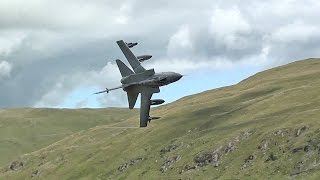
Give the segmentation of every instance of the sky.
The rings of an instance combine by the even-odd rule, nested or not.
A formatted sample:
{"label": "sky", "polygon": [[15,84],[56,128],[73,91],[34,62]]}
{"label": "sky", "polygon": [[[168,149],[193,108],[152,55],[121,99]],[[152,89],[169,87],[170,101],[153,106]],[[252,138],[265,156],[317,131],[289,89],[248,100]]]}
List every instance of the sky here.
{"label": "sky", "polygon": [[137,55],[149,54],[153,55],[152,59],[142,63],[147,69],[154,68],[156,72],[173,71],[186,75],[178,82],[161,88],[161,92],[152,97],[162,99],[167,102],[171,102],[185,96],[220,87],[234,84],[260,71],[298,60],[320,56],[320,1],[316,0],[273,0],[265,1],[259,0],[233,1],[213,0],[191,1],[173,0],[159,0],[155,1],[141,0],[126,0],[122,1],[104,0],[89,1],[85,0],[27,0],[0,0],[0,108],[33,107],[80,108],[119,107],[128,107],[126,94],[123,90],[113,91],[108,94],[92,95],[94,92],[120,85],[121,76],[115,63],[115,59],[126,60],[115,41],[122,39],[128,42],[139,42],[137,46],[133,47],[132,51]]}

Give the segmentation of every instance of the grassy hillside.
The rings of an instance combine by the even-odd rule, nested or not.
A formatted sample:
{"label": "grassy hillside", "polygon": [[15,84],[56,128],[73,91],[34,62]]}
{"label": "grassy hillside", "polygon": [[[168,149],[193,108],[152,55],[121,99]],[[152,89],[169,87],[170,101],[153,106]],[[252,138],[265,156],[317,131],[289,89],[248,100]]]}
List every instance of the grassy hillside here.
{"label": "grassy hillside", "polygon": [[[226,179],[270,179],[297,178],[320,179],[320,59],[315,59],[300,61],[259,73],[233,86],[221,88],[186,97],[172,103],[153,109],[152,114],[163,118],[152,122],[148,128],[109,128],[112,126],[117,127],[138,125],[136,114],[123,121],[114,120],[108,124],[98,126],[71,134],[60,140],[46,147],[28,154],[22,155],[9,163],[0,170],[0,179],[137,179],[213,179],[217,178]],[[62,116],[69,113],[63,111]]]}
{"label": "grassy hillside", "polygon": [[0,109],[0,167],[8,163],[14,158],[22,154],[29,153],[49,145],[75,132],[88,129],[99,125],[103,125],[120,122],[139,112],[136,111],[129,111],[126,109],[117,109],[113,108],[107,109],[79,109],[75,110],[65,109],[35,109],[26,108],[22,109]]}

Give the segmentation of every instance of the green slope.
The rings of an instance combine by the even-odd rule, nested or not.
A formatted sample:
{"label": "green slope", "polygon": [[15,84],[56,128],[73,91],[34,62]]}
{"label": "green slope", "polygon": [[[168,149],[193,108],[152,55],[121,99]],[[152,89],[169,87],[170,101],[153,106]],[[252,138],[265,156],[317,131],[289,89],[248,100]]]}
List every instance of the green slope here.
{"label": "green slope", "polygon": [[26,108],[22,109],[0,109],[0,167],[8,163],[17,156],[25,153],[29,153],[49,145],[75,132],[88,129],[96,126],[120,122],[137,113],[136,111],[129,111],[126,109],[117,109],[113,108],[107,109],[79,109],[75,110],[67,109],[35,109]]}
{"label": "green slope", "polygon": [[217,89],[186,97],[175,102],[156,108],[152,111],[153,115],[163,117],[152,122],[148,128],[109,128],[111,127],[130,126],[138,124],[136,115],[116,124],[101,125],[66,136],[65,138],[39,150],[21,156],[0,170],[0,179],[122,179],[213,179],[217,178],[226,179],[269,179],[298,178],[319,179],[320,173],[320,59],[308,59],[265,71],[260,73],[241,82],[236,85]]}

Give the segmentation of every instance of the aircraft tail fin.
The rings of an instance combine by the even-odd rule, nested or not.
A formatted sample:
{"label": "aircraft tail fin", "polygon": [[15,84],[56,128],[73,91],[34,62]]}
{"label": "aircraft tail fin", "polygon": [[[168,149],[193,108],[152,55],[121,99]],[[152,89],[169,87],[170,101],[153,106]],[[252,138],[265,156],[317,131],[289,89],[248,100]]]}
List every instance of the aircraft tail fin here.
{"label": "aircraft tail fin", "polygon": [[116,62],[120,72],[123,78],[124,77],[129,76],[129,75],[134,74],[134,72],[120,60],[118,59],[117,58]]}
{"label": "aircraft tail fin", "polygon": [[117,40],[117,43],[123,53],[128,61],[130,65],[135,73],[141,73],[147,70],[143,67],[141,65],[138,59],[137,58],[132,52],[127,45],[123,40],[119,40],[118,42]]}

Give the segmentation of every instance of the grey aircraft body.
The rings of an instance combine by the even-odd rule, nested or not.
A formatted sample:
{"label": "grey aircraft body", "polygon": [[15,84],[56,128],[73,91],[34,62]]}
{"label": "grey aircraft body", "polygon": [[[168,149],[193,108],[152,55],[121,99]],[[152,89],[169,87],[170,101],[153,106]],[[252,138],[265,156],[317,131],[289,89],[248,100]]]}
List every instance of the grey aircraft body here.
{"label": "grey aircraft body", "polygon": [[[108,92],[113,90],[122,88],[127,94],[129,105],[129,109],[133,109],[135,105],[139,93],[141,94],[140,117],[140,127],[146,127],[149,121],[153,119],[158,119],[158,117],[150,117],[149,113],[151,105],[158,105],[164,103],[164,100],[160,99],[151,99],[154,92],[155,93],[159,93],[160,91],[159,87],[178,81],[182,76],[181,74],[173,72],[167,72],[155,73],[154,69],[150,69],[146,70],[141,64],[142,61],[134,55],[130,49],[138,43],[126,43],[122,40],[118,40],[117,43],[130,65],[132,69],[125,65],[121,60],[117,59],[116,62],[120,72],[122,76],[121,83],[122,85],[117,87],[104,90],[100,92],[94,93],[96,94]],[[144,55],[139,57],[145,57],[144,61],[145,60],[150,59],[152,55]]]}

